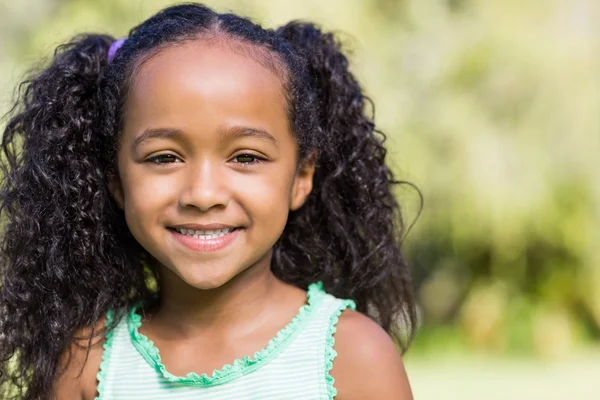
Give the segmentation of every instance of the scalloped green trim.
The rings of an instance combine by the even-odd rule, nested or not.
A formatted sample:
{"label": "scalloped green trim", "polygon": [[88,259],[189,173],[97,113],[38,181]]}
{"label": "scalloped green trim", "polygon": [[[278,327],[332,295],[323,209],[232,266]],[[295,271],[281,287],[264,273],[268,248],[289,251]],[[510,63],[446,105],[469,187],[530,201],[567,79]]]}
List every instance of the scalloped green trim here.
{"label": "scalloped green trim", "polygon": [[246,356],[241,359],[237,359],[231,364],[227,364],[220,370],[214,370],[211,376],[205,373],[199,375],[195,372],[191,372],[184,376],[177,376],[168,372],[162,363],[159,350],[150,339],[138,332],[141,325],[141,316],[136,312],[139,307],[139,303],[130,310],[128,318],[128,327],[133,344],[145,360],[160,374],[170,382],[180,384],[205,387],[223,384],[257,369],[271,360],[286,348],[308,322],[325,296],[322,283],[318,282],[310,285],[307,292],[307,304],[300,307],[297,315],[268,342],[267,346],[255,353],[252,357]]}
{"label": "scalloped green trim", "polygon": [[348,308],[356,311],[356,303],[352,300],[341,300],[341,302],[336,310],[330,317],[328,331],[327,329],[325,352],[325,374],[327,389],[328,399],[333,400],[337,394],[337,390],[334,386],[335,380],[330,374],[333,364],[334,359],[337,357],[338,352],[334,349],[335,339],[334,335],[337,329],[336,326],[342,311]]}
{"label": "scalloped green trim", "polygon": [[[106,334],[105,339],[103,346],[103,351],[101,359],[100,368],[96,376],[98,382],[97,389],[98,395],[94,400],[102,400],[105,384],[105,375],[110,361],[112,346],[113,339],[115,328],[116,327],[112,327]],[[107,310],[106,317],[105,326],[110,328],[112,323],[113,315],[113,310]]]}

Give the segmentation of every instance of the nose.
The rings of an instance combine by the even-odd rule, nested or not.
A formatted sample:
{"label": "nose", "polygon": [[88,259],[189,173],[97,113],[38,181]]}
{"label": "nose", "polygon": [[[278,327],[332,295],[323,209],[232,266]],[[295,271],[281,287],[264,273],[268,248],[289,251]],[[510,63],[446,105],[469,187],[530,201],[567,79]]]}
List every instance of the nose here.
{"label": "nose", "polygon": [[229,203],[231,195],[223,175],[222,169],[217,163],[207,160],[195,166],[191,165],[188,169],[185,179],[186,181],[182,188],[179,198],[179,202],[180,206],[186,208],[193,207],[203,211],[207,211],[215,207],[226,207]]}

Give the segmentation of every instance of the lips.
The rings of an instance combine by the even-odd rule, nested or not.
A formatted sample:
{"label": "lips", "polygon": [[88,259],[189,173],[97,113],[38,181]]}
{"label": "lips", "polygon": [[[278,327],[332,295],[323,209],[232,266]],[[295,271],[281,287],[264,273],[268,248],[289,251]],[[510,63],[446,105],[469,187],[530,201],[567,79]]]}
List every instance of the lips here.
{"label": "lips", "polygon": [[236,228],[236,225],[222,224],[218,223],[204,224],[193,224],[179,224],[170,226],[170,228],[175,229],[179,229],[202,230],[213,230],[231,228]]}
{"label": "lips", "polygon": [[[187,249],[196,252],[212,252],[221,250],[232,244],[238,236],[240,229],[228,226],[212,224],[214,225],[205,225],[201,227],[204,229],[196,229],[199,225],[185,225],[188,227],[174,227],[169,230],[177,243]],[[194,226],[194,229],[189,228]]]}

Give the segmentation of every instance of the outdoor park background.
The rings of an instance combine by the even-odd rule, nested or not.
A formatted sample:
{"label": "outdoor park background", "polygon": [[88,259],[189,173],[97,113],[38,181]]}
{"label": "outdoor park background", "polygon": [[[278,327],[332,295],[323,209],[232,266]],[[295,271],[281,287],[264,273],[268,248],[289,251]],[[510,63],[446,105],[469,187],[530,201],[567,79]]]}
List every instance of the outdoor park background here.
{"label": "outdoor park background", "polygon": [[[416,184],[425,196],[425,209],[405,243],[414,271],[422,322],[418,335],[405,360],[416,399],[600,399],[600,254],[596,247],[600,240],[600,11],[598,0],[260,0],[206,0],[205,5],[246,15],[268,26],[277,26],[293,19],[311,19],[341,33],[340,38],[352,51],[353,69],[376,104],[376,123],[388,136],[389,160],[399,178]],[[173,1],[157,0],[0,0],[0,114],[7,112],[17,83],[44,56],[50,56],[55,46],[81,31],[101,31],[121,38],[134,25]],[[405,187],[397,192],[409,224],[418,214],[418,196]]]}

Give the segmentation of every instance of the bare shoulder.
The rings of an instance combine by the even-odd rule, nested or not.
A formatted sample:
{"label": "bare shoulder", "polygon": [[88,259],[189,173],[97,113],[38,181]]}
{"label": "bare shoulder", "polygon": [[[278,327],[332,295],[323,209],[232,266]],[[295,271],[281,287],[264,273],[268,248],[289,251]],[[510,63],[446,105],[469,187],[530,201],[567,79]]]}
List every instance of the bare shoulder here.
{"label": "bare shoulder", "polygon": [[[104,338],[96,335],[92,339],[88,354],[87,347],[88,339],[76,340],[65,351],[60,358],[54,385],[54,395],[57,400],[69,399],[86,400],[92,400],[96,397],[97,384],[96,377],[99,370],[103,350]],[[74,338],[87,338],[91,332],[91,328],[89,327],[75,333]],[[103,328],[105,323],[105,317],[103,317],[95,328],[96,333]]]}
{"label": "bare shoulder", "polygon": [[331,374],[335,381],[335,386],[338,393],[336,400],[347,400],[373,398],[384,400],[413,400],[412,394],[404,366],[399,352],[395,344],[387,333],[378,324],[368,317],[356,311],[346,310],[341,315],[336,328],[334,348],[338,354],[333,363]]}

